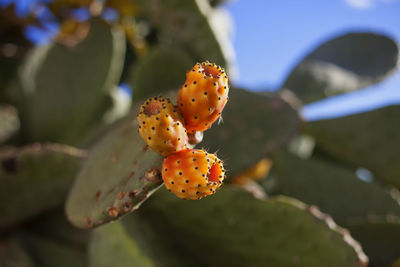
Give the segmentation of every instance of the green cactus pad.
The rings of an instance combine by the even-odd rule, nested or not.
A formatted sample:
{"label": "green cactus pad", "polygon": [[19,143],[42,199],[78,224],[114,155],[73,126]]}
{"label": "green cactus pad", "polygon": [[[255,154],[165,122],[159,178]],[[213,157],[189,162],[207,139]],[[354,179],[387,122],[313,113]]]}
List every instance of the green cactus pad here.
{"label": "green cactus pad", "polygon": [[[321,262],[329,266],[365,266],[367,259],[361,249],[345,229],[340,228],[326,215],[319,212],[317,208],[308,206],[296,200],[284,197],[274,198],[267,200],[255,199],[241,189],[226,185],[214,195],[197,201],[183,201],[165,190],[160,190],[135,213],[122,219],[122,223],[133,239],[138,240],[130,229],[137,226],[135,216],[139,216],[143,220],[153,229],[152,235],[160,239],[169,240],[169,245],[173,251],[184,254],[192,259],[196,264],[187,266],[259,266],[263,263],[273,266],[321,266]],[[137,242],[142,250],[148,257],[160,260],[159,254],[147,251],[152,247],[145,248],[143,243]],[[160,266],[185,266],[177,264],[176,265],[160,264]],[[142,238],[147,238],[146,232],[142,231]],[[154,245],[163,243],[153,241]]]}
{"label": "green cactus pad", "polygon": [[146,256],[142,254],[134,240],[130,237],[120,222],[115,222],[115,223],[106,225],[94,230],[92,234],[89,249],[89,259],[90,267],[106,267],[113,266],[117,261],[119,267],[125,267],[136,266],[147,267],[154,266]]}
{"label": "green cactus pad", "polygon": [[181,46],[192,55],[195,60],[202,61],[208,60],[222,66],[227,68],[228,74],[230,73],[229,66],[230,56],[227,52],[232,49],[227,43],[222,35],[227,33],[225,31],[219,32],[215,32],[219,25],[215,22],[211,27],[212,14],[212,10],[207,0],[188,0],[186,1],[174,0],[154,1],[140,0],[142,10],[149,19],[152,25],[158,30],[160,43],[170,46]]}
{"label": "green cactus pad", "polygon": [[119,80],[124,60],[125,48],[125,41],[123,33],[104,24],[94,19],[91,24],[91,29],[87,38],[74,47],[68,48],[58,44],[35,47],[28,57],[22,69],[21,80],[21,87],[23,96],[19,107],[23,133],[26,141],[50,141],[71,144],[76,144],[96,125],[101,121],[104,114],[111,106],[110,91]]}
{"label": "green cactus pad", "polygon": [[120,267],[141,266],[169,266],[174,267],[195,266],[199,266],[197,260],[187,253],[186,248],[177,245],[174,237],[163,235],[159,235],[152,226],[142,217],[135,212],[113,223],[95,229],[92,233],[89,248],[89,261],[91,267],[106,267],[117,261]]}
{"label": "green cactus pad", "polygon": [[20,241],[24,247],[34,259],[32,260],[36,263],[35,266],[46,267],[72,267],[70,266],[79,267],[87,267],[86,259],[85,248],[77,248],[70,244],[65,243],[61,240],[51,240],[35,234],[24,231],[21,231],[18,236]]}
{"label": "green cactus pad", "polygon": [[75,228],[68,222],[62,209],[59,209],[45,214],[18,231],[15,236],[16,236],[19,242],[32,258],[32,261],[36,264],[33,266],[48,267],[68,267],[83,267],[87,266],[87,257],[86,255],[89,232]]}
{"label": "green cactus pad", "polygon": [[387,216],[389,217],[372,217],[365,220],[348,224],[348,228],[351,232],[353,237],[357,239],[361,244],[364,250],[367,254],[370,260],[370,266],[387,266],[394,261],[400,256],[400,248],[399,244],[400,236],[400,217]]}
{"label": "green cactus pad", "polygon": [[[15,104],[18,99],[16,94],[12,91],[14,83],[16,82],[17,71],[22,59],[15,57],[6,57],[0,54],[0,71],[1,75],[0,80],[0,103],[4,103]],[[19,57],[23,57],[20,54]]]}
{"label": "green cactus pad", "polygon": [[330,155],[355,167],[363,167],[371,171],[375,176],[375,178],[395,186],[400,189],[400,133],[399,129],[400,105],[390,106],[371,111],[339,118],[305,123],[305,131],[314,137],[318,148]]}
{"label": "green cactus pad", "polygon": [[139,106],[135,107],[130,115],[112,129],[100,141],[90,152],[89,157],[78,176],[71,190],[66,208],[67,215],[70,221],[76,226],[82,228],[91,228],[116,219],[121,216],[138,208],[141,203],[157,188],[162,184],[161,175],[159,171],[162,161],[160,156],[149,149],[138,134],[138,127],[136,119],[136,115],[138,114]]}
{"label": "green cactus pad", "polygon": [[19,129],[19,122],[18,113],[16,109],[12,106],[8,105],[0,105],[0,144],[6,141],[16,133]]}
{"label": "green cactus pad", "polygon": [[82,159],[87,155],[81,150],[66,146],[53,144],[48,144],[40,145],[38,144],[20,149],[12,148],[3,148],[0,152],[0,215],[0,229],[4,228],[33,216],[39,213],[58,206],[64,202],[67,192],[80,167]]}
{"label": "green cactus pad", "polygon": [[180,48],[166,47],[158,47],[153,49],[134,66],[131,73],[130,82],[135,100],[138,100],[162,92],[179,89],[184,83],[186,78],[186,72],[191,69],[196,62]]}
{"label": "green cactus pad", "polygon": [[381,81],[387,76],[395,71],[398,64],[399,52],[399,48],[395,41],[389,37],[381,34],[364,32],[358,33],[348,33],[329,40],[320,45],[300,62],[290,74],[282,87],[292,90],[303,102],[308,103],[333,95],[363,88]]}
{"label": "green cactus pad", "polygon": [[385,189],[374,183],[367,183],[358,179],[354,171],[343,166],[316,158],[306,159],[301,159],[288,153],[283,152],[276,155],[273,159],[273,166],[272,173],[264,183],[267,193],[272,194],[280,194],[296,198],[308,204],[317,206],[324,212],[328,213],[340,224],[346,226],[346,223],[356,218],[365,217],[371,214],[380,216],[395,215],[400,216],[400,205]]}
{"label": "green cactus pad", "polygon": [[219,125],[215,122],[210,130],[205,131],[203,142],[197,146],[203,146],[211,153],[217,152],[219,158],[223,160],[226,168],[230,174],[235,174],[253,165],[261,158],[267,154],[277,150],[286,143],[300,130],[301,119],[297,110],[279,95],[270,93],[269,94],[261,95],[244,90],[231,88],[229,94],[229,100],[222,114],[223,122]]}

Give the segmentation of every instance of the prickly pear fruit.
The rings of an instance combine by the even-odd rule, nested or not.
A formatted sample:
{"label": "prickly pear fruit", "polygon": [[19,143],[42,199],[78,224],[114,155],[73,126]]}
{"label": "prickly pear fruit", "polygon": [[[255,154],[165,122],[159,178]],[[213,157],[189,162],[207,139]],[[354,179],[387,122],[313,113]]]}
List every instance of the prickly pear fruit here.
{"label": "prickly pear fruit", "polygon": [[208,195],[215,193],[216,189],[220,187],[225,177],[225,172],[222,161],[215,155],[202,150],[192,149],[185,149],[171,155],[164,159],[162,170],[162,178],[167,189],[179,197],[179,198],[186,199],[196,200]]}
{"label": "prickly pear fruit", "polygon": [[227,75],[223,69],[215,64],[207,62],[198,63],[186,74],[186,82],[180,89],[178,97],[178,108],[184,118],[187,131],[190,133],[207,130],[219,117],[228,100],[228,93],[229,91]]}
{"label": "prickly pear fruit", "polygon": [[137,118],[139,127],[139,134],[151,149],[163,156],[167,156],[178,151],[186,148],[188,141],[186,130],[183,124],[183,120],[175,107],[168,98],[158,97],[147,99],[140,108],[140,111]]}

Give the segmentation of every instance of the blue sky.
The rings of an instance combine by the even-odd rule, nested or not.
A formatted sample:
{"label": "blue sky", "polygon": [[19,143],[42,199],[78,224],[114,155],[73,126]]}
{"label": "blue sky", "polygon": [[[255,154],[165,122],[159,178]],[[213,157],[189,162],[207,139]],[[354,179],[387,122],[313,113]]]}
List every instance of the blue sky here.
{"label": "blue sky", "polygon": [[[327,1],[305,0],[282,0],[278,1],[254,0],[237,0],[228,2],[226,6],[232,15],[235,26],[234,44],[240,74],[234,83],[252,90],[279,87],[291,70],[304,56],[321,42],[336,35],[350,31],[364,31],[368,30],[383,33],[388,35],[400,43],[400,0],[337,0]],[[380,84],[363,90],[329,98],[306,106],[303,111],[304,116],[309,120],[334,117],[372,109],[389,104],[400,103],[400,71]]]}

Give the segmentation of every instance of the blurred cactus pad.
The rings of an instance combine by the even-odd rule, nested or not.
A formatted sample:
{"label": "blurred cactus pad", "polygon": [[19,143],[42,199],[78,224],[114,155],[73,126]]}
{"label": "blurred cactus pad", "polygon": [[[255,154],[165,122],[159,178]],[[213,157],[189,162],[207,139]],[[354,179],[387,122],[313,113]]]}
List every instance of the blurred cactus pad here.
{"label": "blurred cactus pad", "polygon": [[[177,90],[184,84],[186,72],[197,62],[210,61],[222,66],[232,82],[235,71],[233,46],[219,12],[221,1],[195,0],[157,0],[87,1],[56,0],[34,2],[50,14],[46,22],[34,12],[20,18],[15,14],[16,4],[2,5],[0,12],[0,267],[21,267],[88,266],[92,267],[131,266],[350,266],[399,266],[400,254],[400,106],[396,105],[333,119],[306,121],[301,114],[303,105],[334,95],[362,89],[385,79],[398,69],[399,46],[391,37],[375,32],[348,32],[319,43],[294,67],[278,90],[253,92],[230,83],[229,99],[219,124],[215,123],[197,146],[217,155],[223,160],[227,175],[224,185],[213,195],[197,201],[181,200],[167,191],[162,182],[160,169],[163,158],[148,148],[139,135],[136,118],[140,105],[146,97],[162,95],[176,103]],[[27,27],[45,28],[50,22],[59,24],[59,30],[41,44],[31,44],[23,35]],[[74,18],[77,9],[86,11],[85,19]],[[256,170],[262,162],[269,162],[262,172]]]}

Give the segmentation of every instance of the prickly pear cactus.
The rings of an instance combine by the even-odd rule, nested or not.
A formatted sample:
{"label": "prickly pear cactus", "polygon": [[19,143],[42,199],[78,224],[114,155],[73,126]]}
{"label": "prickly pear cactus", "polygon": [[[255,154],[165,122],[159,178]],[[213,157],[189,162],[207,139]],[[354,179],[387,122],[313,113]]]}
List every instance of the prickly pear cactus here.
{"label": "prickly pear cactus", "polygon": [[[28,267],[79,266],[101,267],[118,266],[349,266],[395,266],[400,256],[399,245],[400,222],[399,189],[398,105],[346,117],[321,121],[305,121],[301,115],[302,104],[372,85],[393,73],[398,65],[399,46],[386,35],[370,32],[353,32],[332,38],[319,45],[296,66],[277,92],[254,92],[235,88],[235,84],[208,82],[204,75],[218,74],[234,82],[234,60],[228,26],[218,0],[59,1],[33,1],[52,14],[61,28],[48,45],[34,46],[22,41],[25,25],[36,26],[41,20],[34,12],[24,19],[12,14],[17,5],[0,4],[0,29],[7,29],[0,37],[0,247],[0,265]],[[221,101],[194,108],[195,112],[176,108],[177,116],[189,117],[179,121],[181,133],[176,139],[189,138],[187,147],[179,146],[161,156],[149,148],[140,136],[137,117],[144,98],[162,95],[171,99],[172,110],[178,105],[207,98],[225,85],[227,90],[211,97]],[[193,97],[183,96],[187,101],[177,103],[178,90],[185,87],[185,75],[196,62],[214,62],[227,71],[208,69],[202,74],[203,83],[188,79]],[[215,107],[217,111],[209,122],[213,127],[187,129],[190,118],[197,119]],[[360,167],[369,170],[371,180],[361,182],[356,171]],[[90,17],[84,22],[72,17],[78,7]],[[3,55],[8,44],[17,47],[15,55]],[[161,137],[147,128],[142,137],[149,139]],[[307,149],[299,140],[309,140]],[[192,151],[198,151],[201,157],[193,157]],[[127,111],[133,98],[133,110]],[[163,139],[174,139],[163,133]],[[187,202],[178,197],[194,199]],[[172,89],[174,98],[167,94]]]}
{"label": "prickly pear cactus", "polygon": [[320,45],[303,59],[294,69],[287,78],[282,87],[289,89],[295,93],[300,99],[306,103],[312,102],[329,96],[360,89],[381,81],[395,71],[398,63],[399,53],[399,47],[397,43],[388,36],[376,33],[362,32],[354,32],[342,35],[327,41]]}
{"label": "prickly pear cactus", "polygon": [[206,146],[210,152],[217,151],[218,156],[225,161],[226,167],[231,175],[235,174],[242,170],[251,166],[267,154],[279,149],[290,141],[290,139],[300,131],[301,119],[296,106],[290,103],[290,96],[288,101],[278,94],[269,93],[265,95],[261,95],[241,89],[230,89],[229,102],[222,114],[221,125],[214,125],[207,133],[204,138],[202,145]]}
{"label": "prickly pear cactus", "polygon": [[20,107],[21,129],[24,139],[29,142],[36,141],[50,141],[67,143],[76,145],[98,123],[107,110],[111,109],[111,100],[110,91],[113,90],[121,75],[125,48],[125,38],[117,28],[110,28],[101,21],[92,20],[89,36],[82,42],[71,48],[58,44],[35,47],[26,60],[21,72],[21,94]]}
{"label": "prickly pear cactus", "polygon": [[162,162],[161,157],[154,152],[151,151],[138,134],[138,128],[136,117],[139,105],[137,105],[132,114],[113,128],[91,151],[71,190],[66,207],[66,212],[69,219],[74,225],[80,228],[91,228],[116,219],[121,216],[138,208],[143,201],[151,195],[153,191],[162,184],[160,167]]}
{"label": "prickly pear cactus", "polygon": [[340,118],[306,123],[305,128],[306,132],[315,137],[317,145],[321,150],[355,167],[361,166],[372,171],[376,179],[381,180],[394,186],[400,189],[400,156],[398,152],[400,149],[400,134],[398,130],[398,119],[400,115],[400,105],[396,105],[382,108],[372,111]]}
{"label": "prickly pear cactus", "polygon": [[1,184],[0,191],[0,211],[3,215],[0,219],[0,230],[13,225],[36,215],[40,213],[56,207],[62,205],[68,192],[73,180],[78,172],[82,162],[86,155],[86,152],[69,146],[48,143],[50,144],[37,144],[22,148],[5,147],[0,150],[0,180]]}
{"label": "prickly pear cactus", "polygon": [[[187,266],[188,262],[183,261],[171,265],[162,257],[173,258],[175,253],[168,255],[160,255],[156,253],[159,246],[166,245],[186,255],[195,262],[193,266],[207,266],[236,265],[257,266],[266,263],[276,266],[320,266],[321,261],[336,266],[364,266],[367,259],[360,247],[351,237],[349,233],[340,228],[328,217],[320,212],[314,207],[309,207],[300,202],[284,197],[262,200],[255,199],[239,188],[225,186],[218,194],[200,201],[181,201],[164,190],[159,190],[136,214],[132,214],[124,218],[115,230],[111,227],[98,229],[96,235],[104,235],[102,242],[108,243],[106,236],[113,236],[124,228],[125,234],[121,236],[125,242],[124,248],[132,243],[136,244],[138,252],[154,264],[167,262],[166,266]],[[134,230],[142,220],[151,226],[155,233],[149,236],[157,244],[154,251],[145,241],[148,237],[139,232]],[[307,235],[307,245],[299,243],[295,240],[301,240]],[[95,262],[97,256],[93,254],[90,261]],[[162,243],[163,239],[169,240],[168,244]],[[99,243],[91,243],[91,246],[99,246]],[[155,216],[163,220],[154,220]],[[105,266],[93,264],[92,266]],[[111,252],[116,249],[111,247]]]}

